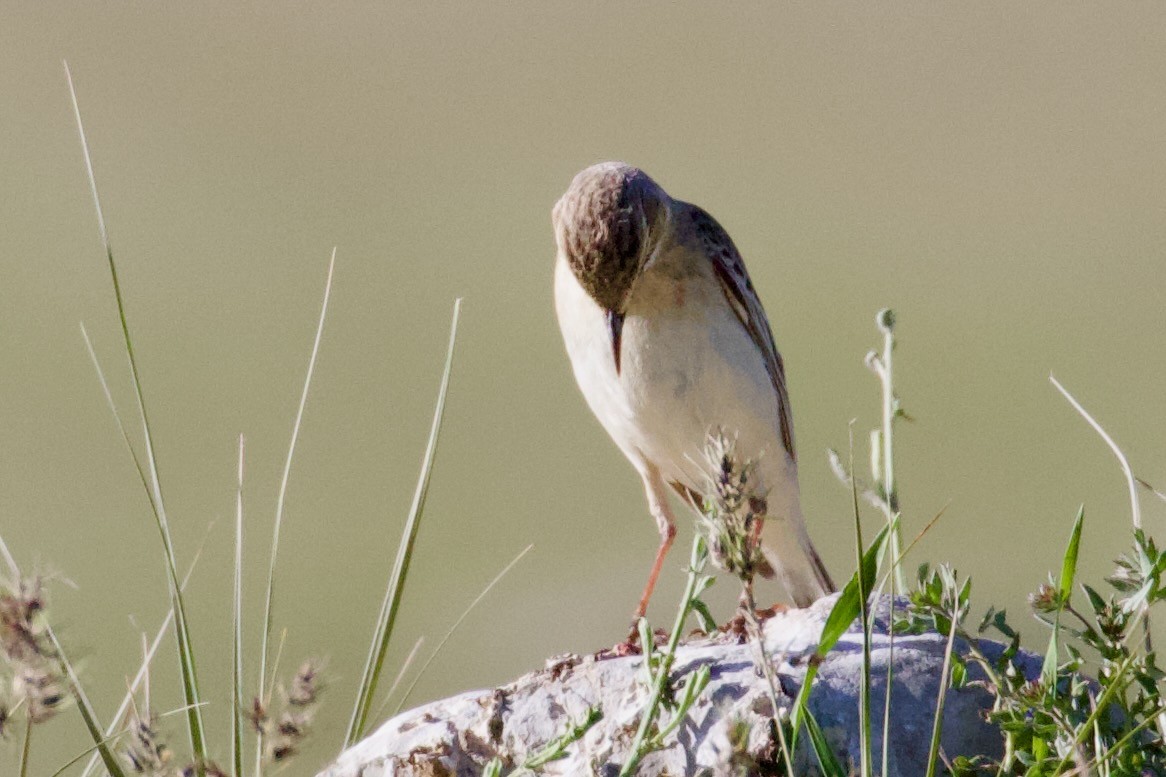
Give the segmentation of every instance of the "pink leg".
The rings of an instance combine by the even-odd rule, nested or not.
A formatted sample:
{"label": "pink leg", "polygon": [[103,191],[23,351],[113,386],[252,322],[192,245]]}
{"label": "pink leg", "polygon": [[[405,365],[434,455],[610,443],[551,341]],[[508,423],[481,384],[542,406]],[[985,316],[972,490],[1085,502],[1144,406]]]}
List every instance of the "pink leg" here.
{"label": "pink leg", "polygon": [[665,557],[673,542],[676,530],[674,525],[669,524],[661,535],[661,539],[649,577],[635,612],[633,621],[637,621],[645,615],[650,599],[660,573]]}
{"label": "pink leg", "polygon": [[638,621],[645,614],[665,558],[673,542],[676,533],[675,520],[667,501],[667,493],[664,484],[655,468],[650,467],[643,474],[644,483],[650,511],[657,524],[661,539],[649,577],[635,612],[634,621]]}

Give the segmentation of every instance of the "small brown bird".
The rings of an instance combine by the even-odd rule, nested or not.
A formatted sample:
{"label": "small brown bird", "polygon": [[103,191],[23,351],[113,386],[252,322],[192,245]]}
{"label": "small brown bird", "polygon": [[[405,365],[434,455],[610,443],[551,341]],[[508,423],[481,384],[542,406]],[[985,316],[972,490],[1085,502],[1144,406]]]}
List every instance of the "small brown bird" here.
{"label": "small brown bird", "polygon": [[670,489],[698,510],[707,480],[701,453],[710,432],[719,428],[737,436],[736,451],[755,460],[762,493],[769,491],[762,535],[763,557],[800,608],[835,589],[807,533],[800,506],[793,428],[783,366],[765,313],[737,249],[721,225],[700,207],[673,199],[644,172],[621,162],[604,162],[581,171],[552,210],[556,242],[555,297],[557,316],[578,385],[594,414],[639,473],[662,539],[635,617],[643,616],[675,532],[675,519],[667,498]]}

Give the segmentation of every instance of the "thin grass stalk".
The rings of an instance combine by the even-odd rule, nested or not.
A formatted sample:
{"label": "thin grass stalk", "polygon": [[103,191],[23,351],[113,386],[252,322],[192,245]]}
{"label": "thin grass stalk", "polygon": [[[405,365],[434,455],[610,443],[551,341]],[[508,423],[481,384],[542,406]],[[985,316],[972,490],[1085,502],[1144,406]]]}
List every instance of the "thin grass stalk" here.
{"label": "thin grass stalk", "polygon": [[172,541],[163,501],[160,480],[140,375],[135,356],[118,274],[101,207],[90,153],[73,82],[66,62],[64,66],[102,239],[110,272],[138,410],[143,429],[150,478],[148,490],[152,492],[152,505],[162,542],[175,618],[175,626],[184,695],[189,710],[187,718],[191,748],[197,764],[197,773],[202,776],[207,759],[198,680],[183,597],[179,583]]}
{"label": "thin grass stalk", "polygon": [[[851,477],[852,507],[855,528],[860,618],[863,636],[862,678],[860,686],[860,774],[864,777],[871,777],[873,755],[872,757],[870,717],[871,657],[871,623],[868,600],[870,592],[866,585],[865,557],[856,479]],[[849,459],[850,471],[854,472],[853,441],[853,425],[851,425],[849,435]],[[898,530],[893,517],[888,525],[889,540],[893,543]],[[894,558],[894,544],[891,553]]]}
{"label": "thin grass stalk", "polygon": [[[87,756],[96,755],[101,746],[107,746],[131,732],[122,730],[109,734],[96,744],[86,749],[56,769],[49,777],[59,777]],[[157,719],[163,719],[175,715],[181,715],[187,711],[181,707],[158,715]]]}
{"label": "thin grass stalk", "polygon": [[288,634],[287,627],[281,629],[279,642],[276,650],[275,659],[272,665],[270,682],[261,698],[267,700],[273,698],[279,669]]}
{"label": "thin grass stalk", "polygon": [[52,643],[60,665],[64,669],[80,714],[97,749],[104,766],[111,777],[127,777],[117,758],[107,745],[95,711],[71,663],[68,659],[61,644],[52,628],[48,627],[46,631]]}
{"label": "thin grass stalk", "polygon": [[153,493],[148,486],[148,476],[138,456],[114,401],[106,377],[83,321],[79,326],[88,354],[96,372],[105,398],[115,420],[116,424],[132,460],[151,506],[151,511],[156,510]]}
{"label": "thin grass stalk", "polygon": [[[265,699],[264,692],[268,676],[267,666],[274,600],[274,578],[285,506],[285,499],[293,461],[321,341],[331,292],[337,248],[333,247],[330,258],[319,318],[290,440],[278,492],[269,561],[259,654],[258,691],[260,700]],[[255,767],[257,776],[262,773],[262,742],[257,743]]]}
{"label": "thin grass stalk", "polygon": [[951,661],[959,618],[958,611],[952,613],[951,624],[945,650],[938,690],[936,710],[933,722],[926,777],[934,777],[936,766],[939,760],[939,751],[943,725],[943,717],[948,686],[950,681]]}
{"label": "thin grass stalk", "polygon": [[529,544],[500,571],[482,590],[454,622],[422,666],[413,681],[406,690],[393,713],[398,713],[429,667],[440,653],[449,640],[468,616],[485,597],[518,563],[535,545]]}
{"label": "thin grass stalk", "polygon": [[462,299],[455,300],[446,358],[429,437],[412,503],[374,631],[345,740],[345,747],[350,746],[362,737],[366,729],[403,592],[416,538],[424,508],[438,444],[453,363]]}
{"label": "thin grass stalk", "polygon": [[416,656],[425,640],[424,636],[420,636],[417,640],[405,658],[402,662],[394,679],[385,695],[384,699],[375,714],[378,718],[383,715],[397,689],[400,685],[409,669],[416,658]]}
{"label": "thin grass stalk", "polygon": [[[862,590],[873,590],[877,560],[883,553],[887,536],[894,525],[883,525],[864,555],[865,561],[856,571],[839,595],[826,619],[817,647],[807,664],[805,676],[790,711],[790,719],[792,731],[790,750],[796,752],[799,733],[808,709],[808,701],[821,660],[825,658],[856,619],[861,617],[861,606]],[[860,573],[865,578],[860,581]]]}
{"label": "thin grass stalk", "polygon": [[[894,676],[894,616],[897,593],[896,582],[898,575],[890,574],[889,579],[890,594],[887,627],[887,662],[883,711],[881,766],[881,775],[889,775],[889,748],[893,682]],[[897,549],[891,548],[892,569],[896,571],[899,567],[899,559],[895,554]]]}
{"label": "thin grass stalk", "polygon": [[30,757],[30,750],[33,722],[31,712],[26,715],[26,721],[19,765],[19,773],[20,777],[27,777],[27,770]]}
{"label": "thin grass stalk", "polygon": [[238,453],[235,538],[233,618],[232,702],[232,713],[231,760],[234,777],[243,777],[243,700],[242,591],[243,517],[243,494],[245,438],[239,435]]}
{"label": "thin grass stalk", "polygon": [[1085,409],[1076,399],[1054,376],[1050,374],[1049,380],[1071,405],[1101,437],[1116,457],[1126,478],[1129,495],[1132,522],[1135,529],[1142,528],[1140,504],[1137,488],[1137,480],[1133,473],[1126,456],[1110,435],[1106,431]]}
{"label": "thin grass stalk", "polygon": [[[653,680],[653,685],[638,728],[629,750],[629,757],[619,772],[619,777],[631,777],[644,755],[644,745],[648,738],[651,727],[656,718],[670,675],[685,623],[692,610],[692,604],[703,576],[703,568],[707,558],[705,538],[698,532],[694,541],[686,583],[680,606],[666,647],[661,656]],[[647,654],[647,644],[645,644],[645,661]]]}
{"label": "thin grass stalk", "polygon": [[[167,613],[145,653],[141,664],[109,725],[105,730],[105,739],[108,741],[116,738],[118,729],[125,715],[133,702],[134,694],[141,685],[146,684],[148,697],[149,667],[165,635],[170,628],[174,615],[174,611],[172,607]],[[99,758],[99,754],[94,747],[94,753],[79,777],[90,777],[96,767]],[[186,587],[202,552],[201,547],[189,566],[182,582],[182,590]],[[174,712],[185,712],[185,708]]]}

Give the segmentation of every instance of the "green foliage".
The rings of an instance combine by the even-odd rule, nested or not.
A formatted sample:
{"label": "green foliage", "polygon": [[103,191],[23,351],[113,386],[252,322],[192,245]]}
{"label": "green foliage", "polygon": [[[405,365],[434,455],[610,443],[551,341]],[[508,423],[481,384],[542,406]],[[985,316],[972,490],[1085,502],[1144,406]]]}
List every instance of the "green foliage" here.
{"label": "green foliage", "polygon": [[[665,648],[661,652],[654,651],[650,631],[642,618],[639,625],[644,655],[644,665],[649,674],[650,694],[630,749],[628,758],[619,772],[620,777],[627,777],[635,773],[640,762],[647,754],[664,746],[666,738],[671,735],[709,682],[710,672],[706,665],[688,676],[682,686],[676,687],[672,684],[671,673],[685,624],[701,594],[713,584],[715,578],[706,572],[709,562],[709,552],[705,537],[698,532],[693,543],[685,587],[675,621]],[[671,722],[663,727],[658,726],[658,719],[661,709],[669,709],[672,713]]]}
{"label": "green foliage", "polygon": [[[1108,579],[1112,592],[1105,597],[1090,585],[1079,586],[1087,604],[1077,607],[1072,592],[1082,522],[1080,513],[1073,529],[1058,585],[1045,584],[1030,599],[1035,614],[1055,635],[1049,644],[1063,646],[1068,658],[1030,681],[1018,657],[1019,637],[1003,612],[989,609],[975,635],[964,627],[970,583],[946,568],[921,567],[917,586],[910,596],[910,607],[896,623],[898,631],[951,630],[964,643],[966,660],[979,672],[953,668],[952,682],[979,686],[994,694],[989,720],[999,726],[1006,745],[1003,758],[997,761],[985,757],[956,759],[952,766],[956,775],[1002,774],[1041,777],[1071,773],[1134,775],[1166,773],[1166,747],[1159,726],[1164,710],[1156,652],[1145,650],[1137,636],[1137,625],[1149,609],[1166,599],[1162,578],[1166,557],[1141,530],[1135,531],[1133,549],[1118,559],[1116,572]],[[999,656],[991,660],[981,647],[979,636],[987,631],[1003,637],[1007,644]],[[1095,667],[1096,681],[1085,676],[1085,669]],[[1072,625],[1059,619],[1062,612],[1072,617]]]}
{"label": "green foliage", "polygon": [[808,664],[806,675],[792,708],[790,716],[794,732],[798,731],[808,710],[807,703],[819,664],[860,615],[863,609],[861,591],[870,589],[877,571],[876,560],[883,547],[891,526],[884,526],[864,554],[863,570],[866,580],[861,579],[857,571],[846,586],[829,614],[818,645]]}

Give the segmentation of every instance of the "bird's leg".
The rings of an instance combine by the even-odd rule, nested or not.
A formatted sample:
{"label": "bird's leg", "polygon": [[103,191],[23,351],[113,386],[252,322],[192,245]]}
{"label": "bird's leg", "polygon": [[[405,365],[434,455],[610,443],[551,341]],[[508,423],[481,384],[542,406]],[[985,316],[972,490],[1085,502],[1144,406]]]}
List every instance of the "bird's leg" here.
{"label": "bird's leg", "polygon": [[675,519],[668,504],[663,482],[655,468],[650,468],[644,475],[645,489],[651,514],[656,521],[661,539],[650,574],[635,612],[628,641],[633,645],[638,637],[638,622],[645,614],[665,558],[674,540],[676,532]]}

